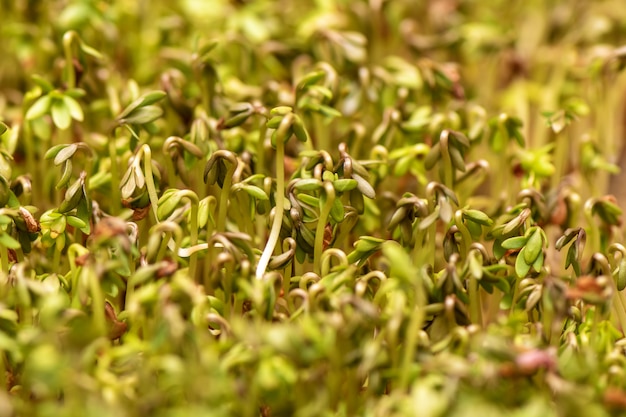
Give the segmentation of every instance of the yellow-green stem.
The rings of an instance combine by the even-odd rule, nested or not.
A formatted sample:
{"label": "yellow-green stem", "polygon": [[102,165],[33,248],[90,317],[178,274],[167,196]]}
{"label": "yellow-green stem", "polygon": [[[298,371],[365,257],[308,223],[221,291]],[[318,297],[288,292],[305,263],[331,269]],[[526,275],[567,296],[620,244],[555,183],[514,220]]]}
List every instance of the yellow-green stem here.
{"label": "yellow-green stem", "polygon": [[284,195],[285,191],[284,180],[284,138],[278,136],[276,143],[276,193],[275,197],[276,203],[274,216],[269,237],[256,269],[256,279],[262,279],[270,260],[272,254],[278,241],[281,227],[284,208]]}
{"label": "yellow-green stem", "polygon": [[326,200],[321,208],[316,228],[314,247],[314,272],[321,276],[321,257],[323,250],[324,234],[328,218],[335,199],[335,192],[333,184],[328,181],[324,181],[324,191],[326,198]]}
{"label": "yellow-green stem", "polygon": [[116,142],[115,138],[111,138],[108,142],[108,147],[110,162],[111,184],[111,200],[109,210],[113,215],[117,214],[119,210],[119,206],[121,201],[120,194],[119,174],[117,158]]}

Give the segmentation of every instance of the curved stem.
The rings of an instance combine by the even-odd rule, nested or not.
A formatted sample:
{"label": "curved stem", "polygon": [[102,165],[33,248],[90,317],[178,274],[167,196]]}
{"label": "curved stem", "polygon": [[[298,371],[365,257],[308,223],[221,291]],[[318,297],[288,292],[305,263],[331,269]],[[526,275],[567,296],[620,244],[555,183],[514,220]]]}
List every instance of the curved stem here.
{"label": "curved stem", "polygon": [[148,144],[144,144],[140,149],[140,151],[137,156],[138,159],[143,152],[144,160],[144,165],[146,181],[146,185],[155,221],[158,222],[157,210],[158,204],[158,197],[155,186],[152,172],[151,149]]}
{"label": "curved stem", "polygon": [[456,225],[458,229],[462,236],[461,247],[461,255],[463,260],[466,260],[468,255],[469,249],[469,245],[471,245],[472,239],[471,235],[469,231],[463,222],[463,214],[462,210],[457,210],[454,215]]}
{"label": "curved stem", "polygon": [[167,250],[168,246],[168,242],[171,240],[172,234],[170,231],[166,232],[161,242],[161,245],[159,246],[159,250],[156,256],[155,262],[159,262],[163,260],[165,257]]}
{"label": "curved stem", "polygon": [[324,191],[326,195],[326,200],[321,208],[317,224],[316,231],[314,249],[314,272],[319,275],[321,275],[322,267],[321,262],[321,258],[323,250],[324,236],[327,220],[333,205],[336,196],[333,184],[328,181],[324,181]]}
{"label": "curved stem", "polygon": [[320,259],[321,267],[321,276],[325,276],[329,274],[332,268],[331,261],[333,257],[337,259],[339,265],[343,267],[347,267],[349,263],[346,254],[341,250],[337,248],[330,248],[321,255],[321,261]]}
{"label": "curved stem", "polygon": [[268,240],[258,263],[255,275],[257,279],[262,279],[270,260],[272,254],[278,241],[283,217],[285,199],[284,168],[284,143],[283,138],[279,137],[276,142],[276,192],[275,197],[276,203],[273,221]]}
{"label": "curved stem", "polygon": [[[198,244],[198,222],[199,200],[196,194],[189,190],[180,190],[181,195],[189,199],[191,204],[190,221],[190,246],[192,247]],[[195,279],[197,268],[197,252],[192,252],[190,256],[189,267],[189,274],[192,279]]]}
{"label": "curved stem", "polygon": [[220,198],[219,202],[218,215],[216,227],[217,232],[226,232],[226,216],[228,208],[228,201],[230,196],[230,192],[232,185],[232,177],[236,166],[232,165],[227,171],[224,181],[222,189],[220,193]]}

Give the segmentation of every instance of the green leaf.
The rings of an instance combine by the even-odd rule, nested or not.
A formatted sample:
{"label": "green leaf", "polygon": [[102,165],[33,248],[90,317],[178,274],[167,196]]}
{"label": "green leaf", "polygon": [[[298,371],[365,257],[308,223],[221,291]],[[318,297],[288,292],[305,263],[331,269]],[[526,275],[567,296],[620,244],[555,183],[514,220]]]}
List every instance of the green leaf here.
{"label": "green leaf", "polygon": [[323,185],[321,181],[317,179],[313,178],[309,178],[311,179],[301,179],[295,182],[294,187],[296,189],[302,191],[315,191],[321,189]]}
{"label": "green leaf", "polygon": [[330,215],[335,222],[338,223],[342,222],[344,218],[345,212],[344,207],[339,198],[336,198],[333,202],[332,209],[331,207]]}
{"label": "green leaf", "polygon": [[528,239],[526,236],[519,236],[515,237],[512,237],[507,239],[503,241],[501,246],[505,249],[510,250],[514,250],[522,248],[526,243]]}
{"label": "green leaf", "polygon": [[309,205],[312,207],[318,207],[320,199],[311,195],[302,193],[300,193],[296,196],[298,200],[299,200],[305,204]]}
{"label": "green leaf", "polygon": [[16,250],[20,248],[21,246],[19,242],[8,234],[6,233],[0,233],[0,246],[7,248]]}
{"label": "green leaf", "polygon": [[73,170],[73,165],[71,159],[66,159],[65,162],[61,178],[55,186],[56,189],[58,190],[64,187],[68,184],[71,179],[72,174]]}
{"label": "green leaf", "polygon": [[524,253],[526,249],[524,246],[518,254],[516,259],[515,266],[515,270],[516,274],[519,278],[523,278],[526,277],[531,267],[532,266],[525,262],[525,255]]}
{"label": "green leaf", "polygon": [[25,120],[33,120],[41,117],[49,112],[52,103],[52,99],[50,95],[45,95],[36,100],[31,106],[27,112],[25,116]]}
{"label": "green leaf", "polygon": [[52,147],[48,149],[44,156],[45,159],[51,159],[55,157],[58,153],[68,145],[64,144],[60,144]]}
{"label": "green leaf", "polygon": [[81,219],[75,216],[71,215],[67,215],[66,218],[67,224],[78,229],[83,229],[87,227],[87,223]]}
{"label": "green leaf", "polygon": [[[566,257],[565,266],[566,270],[570,265],[574,266],[577,265],[578,257],[578,249],[577,245],[574,244],[569,247]],[[578,276],[578,271],[577,274]]]}
{"label": "green leaf", "polygon": [[78,102],[73,98],[65,94],[62,99],[70,114],[73,119],[79,121],[83,121],[84,116],[82,108]]}
{"label": "green leaf", "polygon": [[77,144],[71,144],[69,145],[58,145],[59,149],[58,150],[56,146],[50,149],[46,154],[46,158],[49,159],[54,154],[54,164],[59,165],[64,162],[70,158],[74,155],[78,148]]}
{"label": "green leaf", "polygon": [[543,251],[540,251],[538,255],[534,261],[532,265],[532,266],[535,271],[540,272],[541,269],[544,263],[544,255]]}
{"label": "green leaf", "polygon": [[87,199],[83,197],[80,201],[76,211],[76,217],[80,219],[85,225],[79,229],[87,235],[91,233],[90,224],[91,214],[90,205]]}
{"label": "green leaf", "polygon": [[437,142],[430,150],[426,156],[424,160],[424,166],[427,170],[431,170],[435,165],[441,158],[441,147],[439,142]]}
{"label": "green leaf", "polygon": [[292,126],[293,133],[300,142],[306,142],[310,141],[310,136],[306,128],[302,119],[299,115],[295,115],[294,120]]}
{"label": "green leaf", "polygon": [[475,223],[486,226],[490,226],[493,224],[493,220],[489,216],[483,212],[479,210],[471,209],[464,209],[463,212],[464,217],[469,220]]}
{"label": "green leaf", "polygon": [[261,201],[265,201],[269,200],[269,198],[265,192],[264,190],[257,186],[246,184],[242,186],[242,189],[246,191],[251,197],[256,198],[256,199]]}
{"label": "green leaf", "polygon": [[132,112],[139,108],[151,105],[163,99],[167,95],[165,92],[157,90],[143,95],[135,100],[124,109],[117,118],[119,120],[125,119]]}
{"label": "green leaf", "polygon": [[356,188],[366,197],[370,199],[375,199],[376,195],[374,188],[370,185],[368,181],[356,173],[353,173],[352,176],[354,180],[356,180],[357,184]]}
{"label": "green leaf", "polygon": [[51,109],[51,113],[54,124],[60,129],[63,130],[67,129],[71,123],[71,114],[64,101],[59,99],[55,99],[52,103]]}
{"label": "green leaf", "polygon": [[43,92],[47,94],[48,93],[53,90],[54,90],[54,88],[53,84],[41,76],[37,74],[32,74],[31,78],[36,85],[40,87]]}
{"label": "green leaf", "polygon": [[131,124],[142,125],[147,124],[154,121],[158,119],[162,116],[163,112],[161,108],[157,106],[145,106],[136,109],[126,117],[118,119],[121,124]]}
{"label": "green leaf", "polygon": [[297,85],[297,90],[302,90],[311,85],[315,84],[326,76],[326,72],[321,70],[313,72],[307,74],[301,79]]}
{"label": "green leaf", "polygon": [[339,111],[329,106],[325,105],[320,105],[319,112],[325,116],[330,118],[341,117],[342,113]]}
{"label": "green leaf", "polygon": [[525,246],[524,256],[527,264],[533,264],[539,255],[542,251],[543,245],[543,240],[541,235],[541,231],[538,227],[530,236]]}
{"label": "green leaf", "polygon": [[356,188],[358,184],[356,180],[352,179],[339,179],[334,181],[333,180],[333,185],[336,191],[341,192],[349,191],[354,189]]}
{"label": "green leaf", "polygon": [[178,205],[182,198],[182,196],[177,191],[166,193],[158,200],[157,215],[158,219],[162,221],[172,214]]}

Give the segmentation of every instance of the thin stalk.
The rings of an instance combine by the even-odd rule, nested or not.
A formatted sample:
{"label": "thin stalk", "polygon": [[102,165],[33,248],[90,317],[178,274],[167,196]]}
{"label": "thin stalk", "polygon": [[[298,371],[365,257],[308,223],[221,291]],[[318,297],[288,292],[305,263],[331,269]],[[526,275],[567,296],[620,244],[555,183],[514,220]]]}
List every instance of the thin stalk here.
{"label": "thin stalk", "polygon": [[233,290],[232,292],[233,284],[233,266],[232,262],[228,262],[224,268],[223,283],[224,281],[224,309],[225,317],[229,322],[232,318],[233,310],[232,300],[233,296]]}
{"label": "thin stalk", "polygon": [[[328,181],[324,181],[324,191],[326,198],[324,203],[321,208],[316,228],[314,247],[314,272],[321,276],[321,258],[323,250],[324,233],[328,218],[336,196],[333,184]],[[320,201],[324,201],[321,198]]]}
{"label": "thin stalk", "polygon": [[138,159],[143,153],[144,160],[145,180],[148,193],[151,204],[153,214],[156,222],[158,222],[157,208],[158,206],[158,196],[157,194],[152,171],[151,150],[150,146],[146,144],[141,146],[140,150],[137,155]]}
{"label": "thin stalk", "polygon": [[121,200],[120,193],[120,186],[119,181],[120,181],[118,164],[117,157],[116,142],[115,138],[111,138],[108,142],[108,149],[110,161],[111,185],[111,200],[109,210],[113,215],[117,214],[119,210],[119,205]]}
{"label": "thin stalk", "polygon": [[315,145],[317,150],[331,150],[330,138],[329,140],[328,130],[324,124],[323,116],[317,113],[314,113],[311,115],[315,133],[316,141]]}
{"label": "thin stalk", "polygon": [[261,119],[259,128],[259,132],[257,146],[257,160],[255,172],[263,174],[266,172],[265,161],[265,139],[267,131],[266,121],[263,119]]}
{"label": "thin stalk", "polygon": [[232,165],[227,171],[220,194],[218,213],[216,228],[218,232],[226,232],[226,220],[228,208],[228,203],[230,196],[230,191],[232,187],[232,176],[236,167],[235,165]]}
{"label": "thin stalk", "polygon": [[168,246],[168,242],[169,242],[172,236],[172,232],[165,232],[165,234],[161,243],[159,247],[159,250],[156,257],[155,262],[159,262],[163,260],[165,257],[167,250]]}
{"label": "thin stalk", "polygon": [[7,275],[9,271],[9,267],[8,250],[6,247],[2,247],[0,251],[0,261],[3,275]]}
{"label": "thin stalk", "polygon": [[105,306],[104,295],[100,286],[99,279],[92,267],[87,269],[87,271],[83,270],[83,271],[88,274],[88,279],[92,300],[92,306],[94,321],[94,325],[99,335],[102,335],[106,334],[106,329]]}
{"label": "thin stalk", "polygon": [[[190,244],[192,247],[198,244],[198,219],[199,201],[197,195],[190,190],[182,190],[178,192],[180,192],[183,196],[188,198],[191,204],[190,221]],[[190,256],[189,265],[189,274],[194,280],[196,276],[197,266],[197,258],[198,254],[194,251]]]}
{"label": "thin stalk", "polygon": [[441,170],[442,168],[442,181],[445,186],[453,190],[454,184],[454,169],[448,149],[449,145],[449,134],[448,130],[443,130],[440,137],[440,143],[442,160],[443,164]]}
{"label": "thin stalk", "polygon": [[569,141],[564,131],[556,134],[554,153],[554,163],[555,171],[551,178],[551,188],[556,190],[563,177],[566,165],[569,160],[569,153],[571,148],[571,144],[576,141]]}
{"label": "thin stalk", "polygon": [[587,223],[587,228],[585,229],[587,233],[587,244],[585,247],[586,250],[593,254],[600,250],[600,240],[599,231],[597,226],[594,221],[592,212],[593,206],[595,199],[590,199],[585,202],[583,211],[585,219]]}
{"label": "thin stalk", "polygon": [[60,271],[61,269],[61,258],[62,248],[59,248],[57,243],[56,242],[53,251],[53,257],[52,264],[56,271]]}
{"label": "thin stalk", "polygon": [[455,224],[462,236],[462,239],[460,243],[461,255],[461,260],[467,260],[469,249],[469,245],[471,245],[472,239],[471,235],[469,231],[465,225],[463,221],[463,210],[457,210],[454,215],[455,220]]}
{"label": "thin stalk", "polygon": [[[26,166],[27,172],[29,173],[32,184],[41,184],[40,171],[37,166],[35,161],[39,158],[35,155],[36,151],[36,147],[33,143],[35,139],[32,132],[30,121],[25,121],[22,126],[23,134],[23,138],[21,142],[24,147]],[[32,197],[33,201],[42,202],[41,187],[34,186],[36,187],[32,187]]]}
{"label": "thin stalk", "polygon": [[82,267],[79,267],[76,263],[76,258],[83,255],[87,254],[88,250],[81,245],[77,243],[73,243],[68,247],[67,254],[70,266],[71,278],[70,277],[71,287],[71,306],[74,308],[80,308],[80,302],[77,291],[79,279],[80,272]]}
{"label": "thin stalk", "polygon": [[273,221],[268,240],[257,265],[256,273],[255,275],[257,279],[262,279],[279,238],[280,231],[282,224],[285,200],[284,159],[284,148],[286,139],[284,134],[278,134],[280,131],[284,132],[291,123],[293,117],[289,118],[287,114],[282,120],[277,132],[276,149],[276,193],[275,197],[276,203]]}
{"label": "thin stalk", "polygon": [[618,291],[617,286],[613,280],[612,280],[614,288],[615,294],[613,298],[613,302],[612,303],[620,325],[623,335],[626,331],[626,303],[624,299],[624,294],[620,291]]}
{"label": "thin stalk", "polygon": [[424,318],[424,312],[425,300],[421,281],[416,289],[417,304],[413,309],[409,323],[405,340],[405,344],[403,353],[399,386],[400,390],[409,388],[409,382],[411,364],[414,363],[415,349],[418,339],[418,334],[422,327]]}
{"label": "thin stalk", "polygon": [[76,78],[74,70],[72,45],[73,41],[77,35],[75,31],[69,31],[64,34],[62,42],[64,51],[65,63],[65,73],[67,88],[71,89],[75,88],[76,84]]}

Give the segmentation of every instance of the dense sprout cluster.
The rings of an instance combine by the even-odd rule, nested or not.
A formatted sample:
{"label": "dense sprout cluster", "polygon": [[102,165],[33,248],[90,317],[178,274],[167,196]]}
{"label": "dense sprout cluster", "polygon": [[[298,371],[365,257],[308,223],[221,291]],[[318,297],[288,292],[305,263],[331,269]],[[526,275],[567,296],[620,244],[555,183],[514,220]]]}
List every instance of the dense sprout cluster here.
{"label": "dense sprout cluster", "polygon": [[619,0],[582,1],[364,0],[62,1],[3,1],[0,45],[0,416],[185,416],[189,415],[302,416],[618,415],[626,409],[626,250],[622,225],[625,73],[626,11]]}

